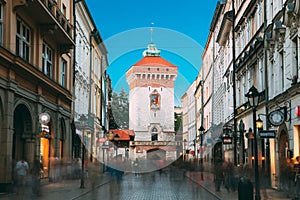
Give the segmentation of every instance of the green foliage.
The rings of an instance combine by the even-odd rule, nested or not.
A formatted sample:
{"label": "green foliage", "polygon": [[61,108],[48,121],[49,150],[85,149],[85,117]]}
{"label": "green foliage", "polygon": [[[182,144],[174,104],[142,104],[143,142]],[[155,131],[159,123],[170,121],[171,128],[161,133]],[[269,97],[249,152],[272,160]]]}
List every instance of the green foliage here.
{"label": "green foliage", "polygon": [[110,124],[110,129],[117,129],[115,128],[124,129],[128,129],[129,127],[129,106],[128,93],[126,93],[124,89],[123,87],[121,91],[118,95],[118,93],[113,92],[111,101],[112,101],[111,105]]}
{"label": "green foliage", "polygon": [[175,127],[174,125],[175,132],[182,131],[182,115],[180,114],[174,113],[175,117],[174,115],[175,123]]}

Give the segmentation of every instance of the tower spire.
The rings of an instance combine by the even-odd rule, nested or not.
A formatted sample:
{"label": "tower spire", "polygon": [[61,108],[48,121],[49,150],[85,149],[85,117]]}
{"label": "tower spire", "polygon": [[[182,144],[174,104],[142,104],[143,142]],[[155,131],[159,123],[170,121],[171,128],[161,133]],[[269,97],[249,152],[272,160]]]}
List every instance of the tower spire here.
{"label": "tower spire", "polygon": [[152,44],[153,40],[153,28],[154,22],[151,22],[150,35],[150,41]]}

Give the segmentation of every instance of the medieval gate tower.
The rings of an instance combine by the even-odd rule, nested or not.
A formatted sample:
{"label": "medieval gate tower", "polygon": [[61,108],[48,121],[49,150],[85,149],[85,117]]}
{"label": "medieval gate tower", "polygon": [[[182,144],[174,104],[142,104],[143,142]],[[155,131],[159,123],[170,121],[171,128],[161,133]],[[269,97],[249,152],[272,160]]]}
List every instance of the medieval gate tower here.
{"label": "medieval gate tower", "polygon": [[135,131],[135,140],[130,143],[130,146],[136,158],[147,160],[162,160],[169,161],[177,159],[177,142],[175,141],[174,120],[174,82],[177,76],[178,67],[169,62],[160,56],[160,51],[156,48],[155,44],[151,42],[143,53],[144,57],[129,69],[126,74],[126,78],[130,88],[129,95],[129,128]]}

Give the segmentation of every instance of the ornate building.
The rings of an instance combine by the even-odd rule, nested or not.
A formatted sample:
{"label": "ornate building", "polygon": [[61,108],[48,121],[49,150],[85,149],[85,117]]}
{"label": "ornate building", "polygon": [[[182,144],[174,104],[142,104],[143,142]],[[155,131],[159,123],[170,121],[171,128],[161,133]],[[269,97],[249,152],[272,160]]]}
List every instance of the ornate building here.
{"label": "ornate building", "polygon": [[[197,101],[204,99],[203,107],[197,106],[197,118],[201,109],[203,112],[205,128],[209,129],[211,124],[224,122],[224,128],[231,127],[230,136],[237,136],[237,143],[221,144],[222,150],[221,156],[223,160],[235,160],[237,164],[244,164],[254,167],[256,158],[258,167],[273,188],[283,189],[283,178],[286,162],[289,158],[293,159],[300,154],[300,130],[299,81],[300,65],[299,58],[300,54],[299,39],[299,22],[300,4],[298,0],[229,0],[227,1],[219,1],[212,22],[205,50],[202,56],[203,64],[199,76],[202,76],[202,81],[197,82],[197,88],[203,87],[204,92],[202,97],[197,93]],[[250,106],[245,95],[253,85],[257,88],[260,98],[256,114]],[[256,119],[263,119],[263,130],[254,129],[256,125]],[[255,147],[254,137],[249,137],[253,132],[257,132],[257,148],[258,154],[255,158]],[[264,135],[264,131],[271,133],[271,137]],[[220,96],[220,91],[224,91],[224,95]]]}
{"label": "ornate building", "polygon": [[[72,78],[73,73],[72,62],[72,50],[74,46],[73,35],[73,0],[60,0],[26,1],[16,0],[12,1],[2,0],[0,4],[1,17],[0,30],[0,123],[0,141],[1,145],[0,158],[0,190],[6,190],[5,185],[13,183],[14,162],[22,158],[26,159],[31,165],[35,157],[39,158],[42,164],[42,177],[51,180],[53,164],[52,158],[56,157],[62,160],[70,160],[72,156],[72,136],[71,131],[72,105],[72,93],[73,89]],[[49,119],[40,118],[42,113]]]}
{"label": "ornate building", "polygon": [[74,119],[76,127],[76,134],[74,136],[74,149],[75,157],[80,157],[81,148],[80,147],[81,141],[84,141],[86,148],[87,155],[86,155],[85,159],[89,159],[92,163],[95,159],[103,161],[103,151],[100,147],[99,138],[105,138],[104,130],[108,128],[108,119],[105,114],[107,111],[107,82],[108,78],[106,71],[108,65],[107,56],[107,50],[97,27],[85,2],[86,1],[81,1],[75,4],[76,20],[76,57],[75,68],[76,72],[75,77],[75,90],[74,95],[75,99],[74,112]]}
{"label": "ornate building", "polygon": [[146,160],[174,160],[177,156],[177,147],[175,142],[174,119],[174,84],[177,74],[177,67],[160,56],[160,52],[153,43],[150,43],[147,50],[143,52],[144,57],[130,68],[126,73],[127,81],[130,87],[129,98],[129,129],[134,130],[135,134],[135,141],[131,142],[130,146],[134,148],[133,153],[135,158],[140,158]]}

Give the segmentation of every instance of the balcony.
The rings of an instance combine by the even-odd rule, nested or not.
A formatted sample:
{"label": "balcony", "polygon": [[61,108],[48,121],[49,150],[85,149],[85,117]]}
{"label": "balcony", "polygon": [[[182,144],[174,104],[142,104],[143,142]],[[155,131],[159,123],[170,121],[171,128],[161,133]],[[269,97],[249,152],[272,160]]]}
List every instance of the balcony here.
{"label": "balcony", "polygon": [[52,0],[37,0],[33,1],[15,0],[13,2],[13,9],[18,11],[21,10],[27,14],[39,24],[42,32],[42,34],[51,34],[52,36],[57,42],[61,48],[72,48],[75,44],[73,40],[73,26],[67,18],[66,18],[58,7],[56,1]]}
{"label": "balcony", "polygon": [[130,147],[139,146],[180,146],[182,142],[178,141],[130,141],[129,147],[130,145]]}

